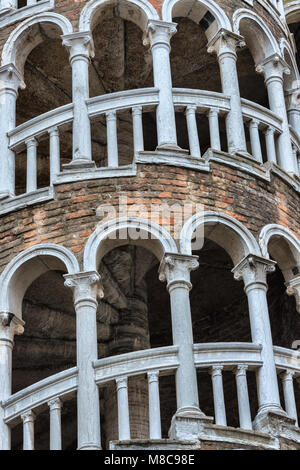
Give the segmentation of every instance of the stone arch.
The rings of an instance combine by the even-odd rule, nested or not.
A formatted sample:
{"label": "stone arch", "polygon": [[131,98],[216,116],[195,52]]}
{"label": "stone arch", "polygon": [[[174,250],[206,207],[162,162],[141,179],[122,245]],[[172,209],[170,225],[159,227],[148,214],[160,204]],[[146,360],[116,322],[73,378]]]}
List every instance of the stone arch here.
{"label": "stone arch", "polygon": [[119,2],[116,0],[91,0],[86,4],[81,13],[79,23],[79,31],[92,31],[94,25],[101,13],[101,10],[107,5],[113,5],[117,4],[120,16],[125,19],[133,22],[139,26],[143,30],[145,31],[148,20],[153,19],[159,19],[159,16],[157,12],[148,0],[126,0]]}
{"label": "stone arch", "polygon": [[[124,218],[110,220],[99,224],[97,228],[89,238],[85,247],[84,254],[84,271],[91,271],[96,270],[102,258],[112,249],[125,244],[132,243],[136,245],[142,246],[150,251],[160,260],[166,252],[177,253],[177,247],[175,242],[168,231],[162,227],[148,220],[137,217],[122,217]],[[135,233],[139,236],[137,239],[132,238]],[[123,235],[117,238],[117,234],[121,232]]]}
{"label": "stone arch", "polygon": [[294,23],[300,21],[300,8],[299,1],[297,0],[290,2],[285,5],[284,8],[285,15],[287,24]]}
{"label": "stone arch", "polygon": [[3,49],[1,65],[4,66],[12,63],[22,74],[25,63],[28,56],[33,49],[40,44],[42,38],[38,35],[30,35],[31,28],[35,25],[45,23],[59,28],[62,35],[70,34],[74,31],[72,25],[67,18],[57,13],[49,12],[38,14],[26,20],[17,26],[12,32],[6,42]]}
{"label": "stone arch", "polygon": [[222,247],[229,255],[235,265],[244,257],[251,253],[260,256],[260,249],[258,244],[254,237],[251,233],[242,223],[226,214],[212,211],[201,213],[197,213],[188,220],[183,227],[180,236],[180,250],[182,254],[192,255],[192,242],[193,234],[200,228],[202,231],[200,236],[202,236],[210,239]]}
{"label": "stone arch", "polygon": [[22,317],[22,302],[26,291],[33,281],[46,272],[50,270],[64,270],[69,274],[73,274],[80,271],[78,262],[75,256],[67,249],[61,246],[53,244],[44,244],[31,247],[18,255],[6,266],[0,277],[0,311],[12,313],[19,317]]}
{"label": "stone arch", "polygon": [[291,73],[288,75],[284,74],[284,81],[285,89],[291,89],[296,86],[294,82],[300,80],[299,70],[298,69],[295,56],[288,41],[284,38],[281,38],[280,42],[280,46],[281,54],[283,58],[288,65],[290,69]]}
{"label": "stone arch", "polygon": [[247,9],[241,8],[234,12],[233,17],[233,30],[234,32],[243,36],[255,62],[257,65],[268,57],[276,53],[280,55],[280,49],[275,38],[268,27],[256,13]]}
{"label": "stone arch", "polygon": [[283,226],[275,224],[269,224],[262,228],[259,237],[259,242],[263,256],[267,258],[272,257],[278,264],[286,281],[290,280],[295,276],[300,274],[300,241],[290,230]]}
{"label": "stone arch", "polygon": [[212,29],[209,27],[206,32],[208,39],[211,39],[214,34],[216,34],[219,29],[223,28],[227,30],[232,31],[231,23],[225,12],[217,3],[210,0],[196,0],[191,6],[191,2],[184,0],[165,0],[162,6],[162,19],[165,21],[171,22],[173,17],[179,16],[188,17],[192,20],[198,23],[206,13],[202,10],[206,8],[216,21],[216,25]]}

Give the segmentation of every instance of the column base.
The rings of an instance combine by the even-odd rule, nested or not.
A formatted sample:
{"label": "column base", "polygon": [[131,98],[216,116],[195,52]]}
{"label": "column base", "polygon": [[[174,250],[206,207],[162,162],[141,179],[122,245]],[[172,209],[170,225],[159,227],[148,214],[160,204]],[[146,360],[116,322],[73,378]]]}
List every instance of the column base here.
{"label": "column base", "polygon": [[172,419],[171,424],[169,431],[169,438],[173,440],[186,441],[195,441],[199,440],[200,436],[203,432],[205,427],[213,423],[214,419],[205,415],[201,410],[193,408],[184,408],[178,410]]}
{"label": "column base", "polygon": [[259,411],[253,423],[253,429],[259,431],[277,438],[285,438],[300,443],[300,429],[295,426],[295,419],[288,417],[284,411]]}
{"label": "column base", "polygon": [[234,150],[232,153],[238,157],[246,158],[251,160],[259,164],[263,164],[263,162],[262,162],[257,159],[252,155],[246,151],[242,150]]}
{"label": "column base", "polygon": [[64,171],[70,171],[86,169],[91,169],[96,168],[96,166],[95,162],[88,159],[80,158],[76,158],[78,159],[73,160],[69,163],[62,166]]}
{"label": "column base", "polygon": [[77,448],[78,451],[91,450],[102,450],[102,447],[100,445],[93,443],[85,443],[81,445]]}
{"label": "column base", "polygon": [[7,192],[0,192],[0,201],[13,197],[14,197],[14,194]]}
{"label": "column base", "polygon": [[173,152],[184,155],[188,155],[189,153],[189,151],[185,149],[180,148],[178,145],[172,144],[164,144],[156,147],[156,151],[159,152]]}

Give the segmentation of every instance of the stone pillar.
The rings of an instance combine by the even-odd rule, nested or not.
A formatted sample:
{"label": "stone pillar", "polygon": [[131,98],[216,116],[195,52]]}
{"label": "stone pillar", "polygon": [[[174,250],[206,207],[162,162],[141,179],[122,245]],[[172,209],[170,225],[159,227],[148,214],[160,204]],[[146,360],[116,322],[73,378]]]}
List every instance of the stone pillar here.
{"label": "stone pillar", "polygon": [[154,84],[159,90],[159,103],[157,109],[157,125],[158,149],[178,150],[174,105],[173,106],[172,83],[170,61],[170,40],[172,35],[176,33],[176,24],[157,20],[150,20],[148,24],[147,33],[151,47],[153,62]]}
{"label": "stone pillar", "polygon": [[58,127],[54,126],[48,130],[49,136],[50,146],[49,144],[50,150],[50,184],[52,185],[60,171],[60,144],[59,131]]}
{"label": "stone pillar", "polygon": [[221,150],[220,136],[219,125],[219,110],[215,108],[211,108],[208,114],[209,121],[210,143],[211,148],[217,150]]}
{"label": "stone pillar", "polygon": [[[12,354],[14,342],[14,336],[15,334],[19,335],[23,333],[24,329],[23,327],[24,323],[22,320],[10,313],[0,313],[0,403],[8,399],[12,392]],[[0,450],[10,450],[11,445],[10,432],[9,426],[4,423],[4,412],[2,407],[0,405]]]}
{"label": "stone pillar", "polygon": [[249,124],[249,128],[251,145],[251,152],[253,156],[258,162],[263,163],[262,153],[261,148],[259,132],[258,126],[259,124],[258,120],[254,119],[252,119]]}
{"label": "stone pillar", "polygon": [[186,117],[187,126],[188,132],[189,145],[190,151],[190,155],[194,157],[199,158],[201,157],[201,153],[200,149],[198,131],[197,127],[196,114],[197,107],[193,105],[189,105],[186,109],[185,113]]}
{"label": "stone pillar", "polygon": [[149,435],[150,439],[161,439],[162,435],[161,430],[161,421],[160,404],[159,381],[159,371],[152,371],[147,373],[148,377],[149,401]]}
{"label": "stone pillar", "polygon": [[136,156],[139,152],[144,150],[143,124],[142,119],[142,115],[143,111],[142,106],[136,106],[132,108],[133,133],[134,147],[134,153]]}
{"label": "stone pillar", "polygon": [[277,164],[277,160],[274,135],[274,130],[272,127],[268,126],[264,132],[265,136],[266,148],[267,156],[267,160],[272,163]]}
{"label": "stone pillar", "polygon": [[300,89],[295,89],[289,90],[285,92],[287,112],[288,114],[288,119],[289,123],[300,138],[300,99],[299,101],[300,93]]}
{"label": "stone pillar", "polygon": [[85,272],[72,275],[65,275],[65,285],[72,288],[74,293],[74,303],[76,314],[76,331],[77,353],[78,380],[77,403],[78,437],[78,450],[94,450],[101,449],[100,428],[100,416],[99,393],[98,387],[95,382],[93,363],[98,358],[97,337],[97,328],[96,315],[98,303],[97,299],[103,297],[103,291],[100,284],[100,275],[96,272]]}
{"label": "stone pillar", "polygon": [[276,369],[273,349],[272,336],[268,308],[266,292],[267,292],[267,285],[266,278],[267,272],[271,272],[275,270],[275,262],[255,255],[249,254],[240,261],[233,269],[235,280],[244,280],[245,290],[248,300],[251,330],[253,343],[262,346],[261,355],[263,364],[258,370],[257,375],[257,379],[259,410],[254,423],[255,429],[261,429],[264,424],[264,418],[270,413],[286,416],[281,406],[280,401]]}
{"label": "stone pillar", "polygon": [[264,74],[265,82],[268,93],[270,109],[282,119],[282,132],[278,139],[279,160],[279,164],[285,171],[293,173],[295,172],[296,165],[292,149],[289,126],[285,102],[283,87],[283,73],[289,73],[288,65],[277,55],[275,54],[266,59],[256,67],[257,72]]}
{"label": "stone pillar", "polygon": [[27,193],[38,190],[37,189],[37,140],[34,138],[28,138],[25,143],[27,147],[27,168],[26,189]]}
{"label": "stone pillar", "polygon": [[211,373],[213,390],[214,403],[215,419],[215,424],[222,426],[227,426],[226,412],[224,395],[223,384],[223,379],[222,374],[223,366],[213,366],[210,373]]}
{"label": "stone pillar", "polygon": [[73,121],[73,153],[72,162],[64,167],[67,168],[93,168],[96,164],[92,161],[91,140],[91,132],[90,123],[86,101],[89,97],[89,69],[90,57],[94,55],[92,38],[90,32],[80,32],[62,36],[64,46],[66,46],[70,54],[70,63],[72,67],[72,94],[74,118]]}
{"label": "stone pillar", "polygon": [[291,296],[292,295],[295,297],[296,301],[296,308],[298,313],[300,313],[300,275],[296,276],[298,277],[293,278],[285,284],[287,288],[286,293]]}
{"label": "stone pillar", "polygon": [[61,414],[62,402],[59,397],[49,400],[48,405],[50,409],[50,450],[62,450],[62,437],[61,418]]}
{"label": "stone pillar", "polygon": [[35,414],[30,410],[21,415],[21,418],[23,422],[23,450],[29,451],[30,450],[34,450],[34,428]]}
{"label": "stone pillar", "polygon": [[226,118],[226,122],[228,149],[229,153],[241,152],[245,153],[247,151],[241,104],[240,94],[236,64],[237,59],[236,48],[244,45],[244,41],[242,37],[227,30],[221,29],[212,40],[208,43],[208,52],[217,54],[220,70],[222,85],[222,90],[224,94],[230,97],[230,104],[231,108]]}
{"label": "stone pillar", "polygon": [[191,256],[176,254],[166,253],[161,263],[159,270],[159,279],[162,281],[167,281],[167,288],[170,295],[172,326],[173,344],[179,348],[178,352],[179,366],[176,373],[177,415],[190,416],[204,416],[199,407],[199,402],[196,370],[194,362],[193,345],[193,336],[191,315],[189,293],[192,287],[190,280],[190,272],[198,267],[198,256]]}
{"label": "stone pillar", "polygon": [[252,430],[252,423],[250,407],[248,388],[247,380],[247,376],[246,374],[248,369],[248,365],[238,365],[235,371],[237,390],[239,417],[240,427],[243,429],[247,429]]}
{"label": "stone pillar", "polygon": [[9,149],[9,139],[7,133],[15,128],[16,124],[16,102],[18,94],[18,88],[26,88],[20,73],[13,64],[11,64],[6,66],[0,67],[0,146],[1,150],[0,169],[0,199],[9,196],[13,196],[15,193],[15,157],[13,151]]}
{"label": "stone pillar", "polygon": [[117,391],[118,411],[118,439],[122,441],[123,440],[130,440],[130,428],[129,411],[128,388],[128,381],[127,377],[116,378]]}
{"label": "stone pillar", "polygon": [[289,417],[295,420],[295,424],[298,428],[298,420],[296,403],[295,398],[293,378],[294,376],[294,372],[289,370],[286,370],[281,376],[282,380],[283,388],[285,403],[285,409]]}

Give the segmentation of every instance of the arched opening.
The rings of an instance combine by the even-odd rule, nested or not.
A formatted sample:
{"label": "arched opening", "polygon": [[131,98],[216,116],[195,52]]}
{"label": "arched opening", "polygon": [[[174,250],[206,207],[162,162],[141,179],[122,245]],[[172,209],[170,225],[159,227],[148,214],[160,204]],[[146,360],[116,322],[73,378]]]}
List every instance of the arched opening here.
{"label": "arched opening", "polygon": [[[105,331],[106,335],[98,338],[100,358],[129,353],[140,350],[172,345],[172,335],[169,296],[164,285],[158,279],[159,260],[153,253],[144,247],[131,244],[126,244],[110,250],[102,259],[99,266],[99,273],[102,279],[104,290],[104,298],[100,303],[98,312],[101,323],[100,330]],[[148,385],[146,376],[138,376],[128,378],[129,407],[130,417],[131,438],[141,439],[149,437],[148,394]],[[108,449],[109,442],[118,438],[117,398],[115,383],[111,382],[100,388],[102,435],[104,449]],[[160,393],[163,428],[164,437],[166,437],[172,414],[176,412],[176,400],[174,376],[160,377]],[[163,409],[166,403],[170,407],[170,394],[173,398],[172,406],[167,412]]]}
{"label": "arched opening", "polygon": [[289,7],[288,3],[287,1],[286,10],[286,21],[288,25],[290,31],[293,36],[295,42],[296,50],[296,60],[298,68],[299,71],[300,69],[300,13],[299,6],[294,4]]}
{"label": "arched opening", "polygon": [[[18,69],[23,72],[26,88],[19,91],[16,108],[16,126],[20,125],[38,116],[72,102],[72,71],[69,62],[69,55],[62,43],[61,36],[64,32],[55,22],[40,21],[30,26],[20,34],[15,43],[15,62]],[[42,132],[36,137],[37,155],[37,189],[46,187],[50,185],[50,149],[49,134],[47,130]],[[15,148],[16,160],[15,179],[16,195],[26,193],[26,143],[23,142]],[[60,136],[60,145],[61,165],[69,162],[72,155],[72,127],[69,123],[59,128]]]}
{"label": "arched opening", "polygon": [[[275,44],[275,40],[272,36],[266,25],[262,23],[261,19],[252,14],[248,15],[248,9],[246,14],[239,16],[237,12],[235,22],[236,30],[245,40],[245,47],[238,51],[237,69],[238,73],[240,92],[241,97],[258,104],[265,108],[269,108],[269,103],[267,90],[264,82],[264,78],[263,74],[257,73],[256,68],[263,60],[272,55],[278,50]],[[263,161],[267,161],[266,149],[264,133],[266,129],[261,123],[259,129],[260,144],[261,148]],[[249,122],[245,122],[245,132],[248,152],[252,154],[249,127]]]}
{"label": "arched opening", "polygon": [[[219,65],[216,56],[207,52],[207,46],[208,42],[218,30],[219,26],[218,22],[213,12],[209,10],[205,3],[199,2],[193,2],[179,1],[174,6],[172,10],[172,21],[177,23],[177,31],[171,40],[171,50],[170,57],[173,88],[200,90],[222,93]],[[203,155],[210,146],[209,124],[207,116],[208,114],[208,109],[197,109],[196,117],[197,121],[198,134],[200,138],[201,152]],[[176,119],[178,142],[181,148],[189,149],[188,135],[185,116],[183,110],[177,106]],[[226,134],[225,127],[224,116],[221,111],[219,115],[219,120],[221,144],[222,149],[226,150]]]}
{"label": "arched opening", "polygon": [[[78,268],[74,258],[62,250],[58,249],[57,253],[60,257],[55,256],[54,250],[46,247],[25,252],[23,256],[17,258],[2,275],[2,307],[7,302],[7,309],[25,321],[24,333],[20,336],[15,336],[14,343],[12,369],[12,393],[15,393],[53,375],[76,366],[76,321],[72,294],[71,290],[64,286],[64,279],[63,275]],[[63,424],[63,447],[76,449],[76,399],[75,394],[69,393],[63,400],[62,420]],[[36,420],[36,449],[47,449],[49,445],[49,409],[45,404],[35,408]],[[21,421],[12,422],[14,428],[12,434],[12,449],[22,449],[23,439],[23,430]]]}
{"label": "arched opening", "polygon": [[[143,36],[147,21],[141,9],[131,3],[111,1],[101,4],[92,17],[91,26],[94,44],[95,56],[91,59],[90,72],[90,96],[95,97],[101,95],[129,90],[153,87],[152,57],[150,49],[143,46]],[[119,166],[131,164],[133,156],[133,130],[131,108],[117,111],[117,127]],[[93,158],[98,166],[102,167],[107,166],[107,152],[106,117],[104,113],[92,119],[92,148]],[[143,107],[144,146],[146,150],[154,150],[157,146],[155,113],[154,107]]]}
{"label": "arched opening", "polygon": [[[199,268],[191,273],[192,289],[190,293],[194,343],[204,349],[211,343],[251,343],[252,341],[247,297],[244,291],[244,283],[235,281],[232,270],[249,252],[257,252],[258,247],[246,228],[230,217],[219,214],[206,213],[201,221],[195,218],[189,225],[190,230],[183,229],[184,238],[193,241],[195,248],[191,253],[199,257]],[[228,426],[239,427],[237,410],[238,406],[234,366],[229,364],[224,366],[222,371],[226,414]],[[208,416],[214,416],[214,405],[212,388],[211,367],[204,365],[198,368],[198,384],[200,408]],[[250,367],[247,372],[247,376],[252,418],[254,419],[257,409],[257,399],[255,371]],[[198,242],[195,244],[197,233],[204,237],[203,247],[199,249]],[[204,224],[204,229],[201,234],[200,229]],[[221,353],[219,359],[222,363]]]}

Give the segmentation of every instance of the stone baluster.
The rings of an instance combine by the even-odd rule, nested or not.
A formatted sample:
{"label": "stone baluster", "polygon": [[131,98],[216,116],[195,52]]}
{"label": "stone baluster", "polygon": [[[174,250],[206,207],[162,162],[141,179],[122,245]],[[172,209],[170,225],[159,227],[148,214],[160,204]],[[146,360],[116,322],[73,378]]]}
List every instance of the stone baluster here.
{"label": "stone baluster", "polygon": [[134,153],[135,155],[139,152],[144,150],[144,140],[143,133],[142,112],[142,106],[136,106],[132,108],[133,130],[134,149]]}
{"label": "stone baluster", "polygon": [[246,143],[240,95],[236,63],[237,59],[236,48],[244,45],[244,41],[242,37],[227,30],[221,29],[208,44],[208,52],[217,54],[220,70],[222,85],[222,90],[225,95],[229,96],[230,100],[230,110],[226,117],[226,121],[228,148],[228,153],[243,152],[245,153],[247,149]]}
{"label": "stone baluster", "polygon": [[209,121],[210,143],[211,148],[217,150],[221,150],[220,136],[219,125],[219,110],[215,108],[211,108],[208,114]]}
{"label": "stone baluster", "polygon": [[289,126],[283,88],[283,77],[284,73],[289,73],[288,65],[276,54],[266,59],[260,64],[256,68],[257,71],[264,74],[265,82],[267,89],[269,100],[270,109],[282,119],[282,132],[278,139],[278,163],[285,171],[294,173],[296,164],[295,163],[291,143]]}
{"label": "stone baluster", "polygon": [[0,169],[0,199],[9,196],[14,196],[15,192],[15,154],[9,147],[9,143],[8,132],[14,129],[16,125],[16,102],[19,88],[26,88],[20,73],[13,64],[11,64],[6,66],[0,67],[0,146],[1,150]]}
{"label": "stone baluster", "polygon": [[298,426],[298,420],[296,403],[295,396],[293,379],[294,375],[294,371],[286,370],[281,376],[283,387],[284,396],[285,404],[285,409],[289,417],[295,420],[295,425]]}
{"label": "stone baluster", "polygon": [[34,427],[35,415],[31,410],[26,412],[21,415],[21,418],[23,422],[23,450],[29,451],[30,450],[34,450]]}
{"label": "stone baluster", "polygon": [[261,163],[263,163],[263,162],[260,139],[258,125],[259,127],[259,123],[256,119],[252,119],[249,124],[251,147],[252,154],[257,161]]}
{"label": "stone baluster", "polygon": [[100,282],[100,275],[96,272],[85,272],[69,275],[65,275],[65,285],[73,289],[75,312],[76,310],[76,332],[77,354],[78,380],[77,403],[78,435],[78,450],[94,450],[101,449],[100,428],[100,417],[99,392],[97,384],[95,383],[93,362],[97,360],[98,356],[97,343],[97,325],[96,316],[98,303],[98,299],[103,297],[103,291]]}
{"label": "stone baluster", "polygon": [[[14,343],[14,336],[22,334],[24,330],[24,322],[13,314],[7,313],[0,313],[0,392],[0,403],[8,399],[11,394],[12,384],[12,354]],[[11,434],[9,426],[4,421],[4,411],[1,405],[0,408],[0,450],[10,450],[11,444]]]}
{"label": "stone baluster", "polygon": [[239,421],[241,429],[247,429],[252,430],[252,423],[250,407],[248,388],[247,379],[247,375],[248,365],[238,365],[235,371],[235,375],[237,388],[238,406],[239,412]]}
{"label": "stone baluster", "polygon": [[277,164],[277,160],[275,144],[274,135],[275,131],[273,127],[268,126],[266,130],[264,131],[265,137],[266,146],[267,160],[272,163]]}
{"label": "stone baluster", "polygon": [[150,439],[161,439],[162,436],[161,431],[161,420],[160,405],[159,382],[159,371],[152,371],[148,373],[148,379],[149,401],[149,425],[150,431],[149,433]]}
{"label": "stone baluster", "polygon": [[118,422],[119,440],[130,440],[130,426],[129,411],[128,388],[128,381],[127,377],[116,378],[117,390],[118,412]]}
{"label": "stone baluster", "polygon": [[250,254],[245,257],[233,268],[234,278],[238,280],[243,280],[248,301],[251,331],[253,344],[262,345],[261,355],[262,365],[257,372],[257,380],[259,409],[254,424],[255,429],[262,429],[266,424],[270,413],[275,415],[286,416],[281,406],[280,401],[272,338],[269,316],[266,292],[267,292],[267,285],[266,278],[267,272],[271,272],[275,270],[275,262],[255,255]]}
{"label": "stone baluster", "polygon": [[108,167],[114,167],[114,168],[118,167],[118,151],[117,128],[117,116],[116,111],[111,111],[106,114],[107,134],[107,153]]}
{"label": "stone baluster", "polygon": [[35,138],[31,138],[27,140],[26,139],[27,153],[27,170],[26,189],[27,193],[38,190],[37,189],[37,141]]}
{"label": "stone baluster", "polygon": [[94,53],[92,37],[90,32],[78,32],[62,36],[63,44],[69,50],[70,58],[70,62],[72,69],[72,90],[73,112],[74,116],[73,121],[73,151],[72,162],[64,166],[66,169],[79,168],[93,168],[96,164],[92,161],[91,138],[91,132],[90,121],[88,113],[87,101],[89,97],[89,69],[90,57],[93,57]]}
{"label": "stone baluster", "polygon": [[174,149],[178,151],[175,115],[172,91],[172,83],[170,61],[170,39],[176,32],[176,24],[157,20],[151,20],[148,22],[147,35],[148,39],[143,42],[150,42],[153,62],[154,86],[159,89],[159,102],[156,113],[157,125],[158,149]]}
{"label": "stone baluster", "polygon": [[50,450],[62,450],[62,437],[61,418],[61,414],[62,402],[59,397],[49,400],[48,404],[50,411]]}
{"label": "stone baluster", "polygon": [[189,105],[186,109],[185,113],[186,117],[187,126],[189,143],[190,153],[190,155],[194,157],[199,158],[201,157],[201,153],[200,149],[198,132],[196,118],[196,113],[197,107],[192,105]]}
{"label": "stone baluster", "polygon": [[50,184],[52,185],[60,171],[60,148],[59,131],[58,127],[52,127],[52,128],[48,130],[50,142]]}
{"label": "stone baluster", "polygon": [[213,389],[214,404],[215,418],[215,424],[223,426],[227,426],[226,412],[224,395],[222,374],[223,366],[213,366],[211,370],[212,383]]}

